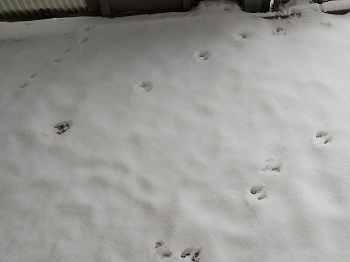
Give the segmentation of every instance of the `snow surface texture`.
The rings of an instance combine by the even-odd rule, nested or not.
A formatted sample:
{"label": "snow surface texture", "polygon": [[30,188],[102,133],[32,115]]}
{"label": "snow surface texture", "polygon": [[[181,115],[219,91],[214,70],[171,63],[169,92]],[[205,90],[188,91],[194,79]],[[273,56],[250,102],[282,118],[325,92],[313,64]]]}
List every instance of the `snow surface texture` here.
{"label": "snow surface texture", "polygon": [[350,261],[350,124],[349,106],[350,94],[350,15],[334,16],[311,10],[286,20],[265,20],[240,11],[238,7],[224,2],[207,2],[187,13],[144,16],[111,19],[93,18],[72,18],[20,23],[0,23],[0,113],[1,176],[0,185],[0,261],[84,261],[149,262],[153,261],[248,262],[309,262]]}

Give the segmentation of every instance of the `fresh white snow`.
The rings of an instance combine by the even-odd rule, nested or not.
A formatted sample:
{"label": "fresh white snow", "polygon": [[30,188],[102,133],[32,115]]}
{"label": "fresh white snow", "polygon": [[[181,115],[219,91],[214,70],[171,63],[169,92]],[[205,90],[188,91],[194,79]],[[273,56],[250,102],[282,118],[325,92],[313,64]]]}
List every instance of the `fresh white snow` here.
{"label": "fresh white snow", "polygon": [[350,133],[350,15],[334,16],[310,9],[287,19],[267,20],[242,11],[234,4],[220,2],[205,2],[189,12],[138,16],[110,19],[82,17],[15,23],[0,23],[0,175],[0,260],[5,262],[22,261],[61,261],[172,262],[176,261],[225,262],[350,262]]}

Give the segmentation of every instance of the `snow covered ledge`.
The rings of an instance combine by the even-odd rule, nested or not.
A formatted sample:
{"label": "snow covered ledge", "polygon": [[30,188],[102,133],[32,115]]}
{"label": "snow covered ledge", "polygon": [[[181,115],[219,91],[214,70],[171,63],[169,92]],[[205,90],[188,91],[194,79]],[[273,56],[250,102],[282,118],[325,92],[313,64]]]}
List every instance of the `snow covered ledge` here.
{"label": "snow covered ledge", "polygon": [[345,0],[343,1],[332,1],[323,3],[319,6],[321,6],[321,10],[326,13],[346,13],[350,11],[350,2],[349,0]]}
{"label": "snow covered ledge", "polygon": [[269,12],[262,14],[260,14],[261,17],[271,19],[279,17],[287,17],[291,15],[298,15],[302,13],[304,10],[312,9],[310,10],[325,12],[323,13],[338,14],[344,14],[349,12],[350,10],[350,0],[343,0],[339,1],[331,1],[320,4],[315,3],[311,4],[301,4],[292,6],[285,10],[284,10],[277,12]]}

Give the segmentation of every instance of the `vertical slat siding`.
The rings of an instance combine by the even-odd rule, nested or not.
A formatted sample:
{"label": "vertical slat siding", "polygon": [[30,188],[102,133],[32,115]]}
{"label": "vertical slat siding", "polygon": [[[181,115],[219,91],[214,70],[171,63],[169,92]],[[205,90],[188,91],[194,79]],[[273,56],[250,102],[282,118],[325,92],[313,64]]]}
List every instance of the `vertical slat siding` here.
{"label": "vertical slat siding", "polygon": [[0,9],[4,11],[2,12],[7,12],[6,7],[2,1],[0,1]]}
{"label": "vertical slat siding", "polygon": [[10,15],[15,15],[21,17],[27,14],[33,17],[40,17],[40,11],[44,10],[54,12],[72,12],[87,11],[87,6],[85,0],[0,0],[0,16],[8,17]]}
{"label": "vertical slat siding", "polygon": [[27,11],[30,10],[27,2],[26,1],[22,2],[24,3],[25,8]]}
{"label": "vertical slat siding", "polygon": [[59,10],[58,6],[57,6],[55,1],[53,0],[49,0],[49,5],[54,8],[55,11],[59,11]]}
{"label": "vertical slat siding", "polygon": [[7,3],[8,7],[9,5],[8,12],[10,12],[11,10],[16,11],[13,5],[13,3],[12,3],[8,0]]}
{"label": "vertical slat siding", "polygon": [[67,0],[63,0],[65,1],[61,0],[62,4],[63,7],[65,4],[66,8],[67,8],[72,11],[73,11],[73,10],[70,4],[71,1]]}
{"label": "vertical slat siding", "polygon": [[86,10],[87,10],[87,4],[85,0],[80,0],[79,2],[80,10],[83,10],[81,11]]}

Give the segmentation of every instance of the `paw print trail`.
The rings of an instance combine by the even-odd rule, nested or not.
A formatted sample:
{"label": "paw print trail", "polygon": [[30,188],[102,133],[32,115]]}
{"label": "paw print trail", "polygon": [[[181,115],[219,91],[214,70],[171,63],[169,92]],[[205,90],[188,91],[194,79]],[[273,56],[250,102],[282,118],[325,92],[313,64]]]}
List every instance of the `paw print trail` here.
{"label": "paw print trail", "polygon": [[157,241],[154,248],[155,250],[154,258],[155,257],[159,260],[161,260],[169,258],[173,256],[172,250],[171,252],[166,246],[165,246],[163,241],[159,241],[158,243]]}
{"label": "paw print trail", "polygon": [[36,77],[38,74],[38,72],[35,72],[31,74],[27,77],[27,80],[22,83],[19,87],[19,88],[23,89],[30,85],[30,81],[31,81],[36,78]]}
{"label": "paw print trail", "polygon": [[192,247],[188,248],[187,248],[182,252],[181,257],[182,259],[187,258],[189,258],[190,257],[192,262],[198,262],[200,261],[200,257],[201,249],[197,249]]}
{"label": "paw print trail", "polygon": [[154,247],[154,255],[153,257],[157,258],[158,261],[163,261],[161,260],[169,261],[198,262],[200,261],[200,256],[202,249],[200,248],[189,247],[185,249],[182,251],[180,256],[177,254],[174,255],[172,251],[165,245],[163,241],[157,241]]}

